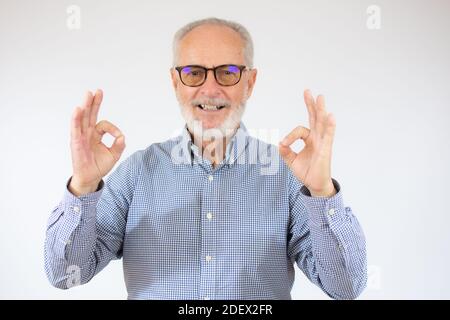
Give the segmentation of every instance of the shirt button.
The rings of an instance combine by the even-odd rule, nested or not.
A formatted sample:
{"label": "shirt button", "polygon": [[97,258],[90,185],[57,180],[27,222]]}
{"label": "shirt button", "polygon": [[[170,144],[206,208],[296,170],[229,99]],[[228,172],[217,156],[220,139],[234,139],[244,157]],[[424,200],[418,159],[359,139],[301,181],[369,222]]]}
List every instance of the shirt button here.
{"label": "shirt button", "polygon": [[81,209],[77,206],[74,206],[73,208],[74,212],[78,213],[80,210]]}
{"label": "shirt button", "polygon": [[328,214],[331,216],[333,216],[335,212],[335,211],[332,207],[330,210],[329,208]]}
{"label": "shirt button", "polygon": [[210,300],[210,297],[209,296],[205,296],[204,299],[205,300]]}
{"label": "shirt button", "polygon": [[207,215],[207,219],[210,220],[211,220],[213,216],[212,213],[208,212]]}
{"label": "shirt button", "polygon": [[213,179],[214,179],[212,175],[209,175],[208,178],[209,181],[213,181]]}
{"label": "shirt button", "polygon": [[206,261],[208,262],[212,260],[212,257],[210,256],[206,256]]}

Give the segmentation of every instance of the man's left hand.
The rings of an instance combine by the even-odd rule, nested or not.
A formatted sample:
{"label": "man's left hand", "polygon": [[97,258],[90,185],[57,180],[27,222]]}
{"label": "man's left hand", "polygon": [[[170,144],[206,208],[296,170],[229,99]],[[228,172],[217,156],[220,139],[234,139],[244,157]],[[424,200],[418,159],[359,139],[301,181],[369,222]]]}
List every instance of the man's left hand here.
{"label": "man's left hand", "polygon": [[[294,129],[280,142],[279,149],[281,155],[293,173],[308,189],[313,197],[328,197],[333,196],[336,192],[331,177],[331,165],[332,147],[336,124],[333,114],[326,111],[324,97],[319,94],[316,101],[309,90],[305,90],[304,95],[304,99],[308,112],[310,129],[302,126],[299,126]],[[290,147],[297,139],[302,139],[306,145],[299,153],[295,153]]]}

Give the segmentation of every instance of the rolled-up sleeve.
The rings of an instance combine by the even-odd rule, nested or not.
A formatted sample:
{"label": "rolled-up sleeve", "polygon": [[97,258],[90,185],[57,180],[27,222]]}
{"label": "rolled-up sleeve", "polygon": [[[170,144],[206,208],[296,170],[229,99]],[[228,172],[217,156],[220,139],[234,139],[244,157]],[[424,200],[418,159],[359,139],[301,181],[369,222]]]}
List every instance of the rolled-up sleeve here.
{"label": "rolled-up sleeve", "polygon": [[320,287],[326,294],[335,299],[356,299],[366,286],[367,278],[367,265],[365,237],[361,227],[351,208],[345,207],[340,185],[336,180],[332,179],[337,193],[331,197],[312,197],[308,189],[297,181],[290,181],[290,206],[291,212],[289,240],[288,246],[289,254],[297,263],[299,267],[311,281]]}

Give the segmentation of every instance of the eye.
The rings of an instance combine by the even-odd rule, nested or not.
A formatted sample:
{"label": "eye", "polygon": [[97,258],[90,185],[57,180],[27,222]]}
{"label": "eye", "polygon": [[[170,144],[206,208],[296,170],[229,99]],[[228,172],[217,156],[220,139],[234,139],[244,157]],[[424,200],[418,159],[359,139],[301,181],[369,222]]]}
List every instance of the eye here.
{"label": "eye", "polygon": [[198,77],[203,76],[204,72],[203,70],[195,67],[189,66],[182,68],[182,72],[184,76],[194,77]]}
{"label": "eye", "polygon": [[231,65],[229,66],[228,67],[226,71],[227,71],[227,74],[232,74],[239,73],[239,68],[237,66]]}

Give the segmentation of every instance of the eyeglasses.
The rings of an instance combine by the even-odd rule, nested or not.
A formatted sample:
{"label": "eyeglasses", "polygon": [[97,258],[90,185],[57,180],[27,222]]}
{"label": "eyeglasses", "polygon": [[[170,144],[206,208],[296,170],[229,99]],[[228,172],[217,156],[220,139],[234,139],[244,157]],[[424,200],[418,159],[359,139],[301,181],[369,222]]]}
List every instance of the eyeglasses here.
{"label": "eyeglasses", "polygon": [[184,85],[192,87],[197,87],[202,85],[206,81],[207,75],[209,70],[212,70],[217,83],[223,86],[232,86],[237,84],[240,80],[243,72],[246,68],[246,66],[240,65],[227,64],[225,65],[221,65],[214,68],[207,68],[202,66],[196,65],[179,66],[174,68],[178,71],[181,80]]}

